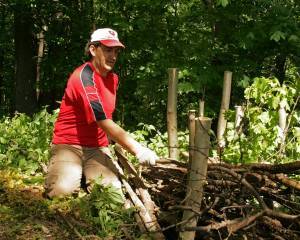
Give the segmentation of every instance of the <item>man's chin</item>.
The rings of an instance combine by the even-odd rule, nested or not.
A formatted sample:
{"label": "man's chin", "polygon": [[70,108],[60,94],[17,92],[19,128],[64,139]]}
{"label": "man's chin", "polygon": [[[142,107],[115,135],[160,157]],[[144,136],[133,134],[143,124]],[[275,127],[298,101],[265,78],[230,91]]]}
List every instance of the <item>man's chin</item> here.
{"label": "man's chin", "polygon": [[115,65],[106,65],[105,68],[107,71],[112,71],[114,66]]}

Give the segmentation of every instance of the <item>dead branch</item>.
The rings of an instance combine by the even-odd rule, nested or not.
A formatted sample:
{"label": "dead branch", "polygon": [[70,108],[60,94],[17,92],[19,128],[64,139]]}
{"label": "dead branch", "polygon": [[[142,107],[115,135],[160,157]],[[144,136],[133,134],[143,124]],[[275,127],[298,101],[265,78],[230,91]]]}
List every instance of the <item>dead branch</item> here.
{"label": "dead branch", "polygon": [[243,178],[238,174],[233,171],[233,170],[225,168],[226,167],[219,167],[215,166],[215,168],[220,169],[218,170],[226,172],[228,173],[237,179],[240,180],[243,185],[249,190],[250,190],[262,207],[265,211],[268,207],[267,206],[256,190],[254,188],[245,178]]}
{"label": "dead branch", "polygon": [[70,221],[68,221],[68,220],[60,211],[56,211],[58,214],[64,221],[69,227],[77,236],[79,239],[84,240],[84,238],[80,233],[75,226],[70,223]]}
{"label": "dead branch", "polygon": [[300,161],[294,161],[296,162],[292,162],[283,164],[275,164],[277,165],[269,164],[255,164],[249,165],[250,169],[256,171],[256,170],[269,172],[272,173],[292,173],[298,170],[300,170]]}
{"label": "dead branch", "polygon": [[264,211],[262,211],[255,214],[256,215],[251,215],[245,218],[241,219],[240,220],[228,225],[227,227],[230,234],[237,232],[238,230],[243,228],[249,225],[255,221],[259,218],[264,214]]}
{"label": "dead branch", "polygon": [[277,202],[283,206],[290,209],[294,211],[296,211],[300,212],[300,203],[295,202],[287,199],[282,196],[277,192],[271,191],[273,190],[266,187],[263,187],[259,189],[259,191],[262,195],[267,197],[272,200]]}
{"label": "dead branch", "polygon": [[246,218],[240,218],[232,220],[226,220],[219,223],[218,222],[214,222],[209,225],[205,226],[190,227],[186,227],[182,230],[187,231],[204,231],[208,232],[214,230],[218,230],[222,228],[227,227],[229,231],[229,232],[233,233],[239,229],[240,229],[247,226],[251,223],[256,220],[264,214],[264,212],[263,211],[256,214]]}
{"label": "dead branch", "polygon": [[[286,174],[291,172],[292,169],[298,169],[297,164],[282,164],[275,167],[268,164],[255,164],[235,165],[220,163],[212,163],[208,165],[207,180],[207,184],[204,188],[204,196],[201,209],[199,211],[181,206],[181,201],[185,198],[186,194],[182,187],[186,180],[186,167],[180,166],[173,162],[166,162],[144,170],[142,174],[145,180],[152,183],[150,191],[156,202],[162,203],[161,210],[165,215],[169,212],[171,217],[169,226],[163,225],[162,230],[183,225],[173,217],[178,215],[178,211],[189,210],[199,217],[199,221],[195,228],[175,228],[180,231],[200,231],[199,236],[197,234],[195,239],[201,239],[202,234],[207,234],[213,239],[225,239],[228,234],[234,234],[237,239],[281,239],[299,239],[300,235],[299,229],[300,223],[300,199],[298,186],[299,182],[289,178]],[[265,218],[271,219],[279,224],[277,229],[275,227],[273,232],[269,221],[267,225]],[[216,197],[220,199],[214,206],[212,203]],[[257,206],[262,209],[258,212]],[[271,228],[270,232],[265,230]],[[251,212],[256,214],[250,215]],[[280,172],[279,170],[287,172]]]}
{"label": "dead branch", "polygon": [[288,187],[293,188],[300,191],[300,182],[292,179],[290,179],[283,174],[276,174],[270,177],[272,178],[279,181],[283,184]]}
{"label": "dead branch", "polygon": [[[147,230],[139,214],[135,212],[134,215],[134,217],[136,221],[138,227],[141,233],[146,233],[147,231]],[[125,209],[128,209],[133,207],[133,203],[128,199],[126,199],[125,202]]]}
{"label": "dead branch", "polygon": [[[161,229],[154,214],[154,204],[151,199],[150,195],[147,190],[143,188],[145,185],[142,179],[140,178],[135,169],[130,163],[126,157],[125,157],[120,148],[116,147],[116,153],[119,160],[124,168],[129,172],[134,175],[134,182],[136,185],[138,191],[139,191],[143,201],[141,201],[132,188],[128,182],[123,177],[122,182],[132,202],[139,210],[140,216],[143,221],[146,228],[149,232],[154,232],[155,239],[165,239],[164,235],[161,233]],[[116,162],[117,170],[120,170],[119,175],[124,176],[123,172],[121,172],[121,168]]]}

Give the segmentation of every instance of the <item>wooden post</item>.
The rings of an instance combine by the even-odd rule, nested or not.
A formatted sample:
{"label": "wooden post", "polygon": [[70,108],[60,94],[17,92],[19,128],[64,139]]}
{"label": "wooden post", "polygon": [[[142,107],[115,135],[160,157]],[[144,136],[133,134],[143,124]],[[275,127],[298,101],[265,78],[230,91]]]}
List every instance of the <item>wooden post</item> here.
{"label": "wooden post", "polygon": [[286,122],[287,114],[285,108],[284,103],[281,101],[279,105],[280,106],[279,111],[279,126],[284,133],[286,126]]}
{"label": "wooden post", "polygon": [[225,144],[225,142],[223,136],[226,129],[227,120],[225,118],[224,114],[229,108],[230,100],[231,88],[232,76],[232,72],[228,71],[225,71],[224,74],[223,90],[221,106],[219,115],[217,131],[217,137],[218,145],[219,149],[220,149],[224,148]]}
{"label": "wooden post", "polygon": [[235,106],[235,131],[238,136],[241,132],[241,123],[244,116],[244,111],[242,106]]}
{"label": "wooden post", "polygon": [[[210,142],[209,133],[211,126],[211,119],[205,117],[195,118],[195,149],[193,158],[191,164],[191,168],[189,172],[188,177],[187,195],[185,205],[191,207],[192,210],[185,210],[183,214],[183,221],[186,221],[186,224],[182,227],[196,227],[197,225],[198,218],[195,214],[195,211],[198,212],[200,211],[201,203],[203,195],[203,187],[206,181],[207,169],[208,156],[210,147]],[[195,231],[185,231],[180,233],[180,239],[185,240],[193,240],[195,236]]]}
{"label": "wooden post", "polygon": [[204,111],[205,101],[203,100],[199,100],[199,117],[204,117]]}
{"label": "wooden post", "polygon": [[168,138],[169,158],[178,159],[178,149],[177,128],[177,93],[178,73],[178,69],[174,68],[169,68],[168,71],[169,76],[168,89],[168,97],[167,114],[167,118]]}
{"label": "wooden post", "polygon": [[285,152],[285,144],[286,126],[287,114],[285,109],[285,105],[283,101],[281,101],[279,105],[279,113],[278,111],[279,116],[279,120],[280,136],[280,146],[279,151],[280,157],[284,157],[283,156]]}
{"label": "wooden post", "polygon": [[40,78],[41,74],[40,68],[41,70],[41,65],[44,53],[44,44],[45,46],[44,34],[43,29],[41,32],[37,34],[38,44],[37,62],[36,69],[36,92],[37,100],[39,100],[40,94],[40,88],[41,82],[40,84],[41,76]]}
{"label": "wooden post", "polygon": [[193,158],[195,146],[195,124],[196,110],[189,110],[188,116],[189,118],[189,168],[190,170],[191,163]]}

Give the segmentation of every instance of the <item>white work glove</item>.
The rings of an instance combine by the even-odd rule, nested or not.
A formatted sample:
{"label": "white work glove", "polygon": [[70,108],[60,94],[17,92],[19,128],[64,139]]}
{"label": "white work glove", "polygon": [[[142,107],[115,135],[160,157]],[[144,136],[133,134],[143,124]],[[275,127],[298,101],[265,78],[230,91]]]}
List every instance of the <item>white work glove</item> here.
{"label": "white work glove", "polygon": [[155,152],[146,147],[140,145],[137,150],[136,156],[139,161],[140,164],[151,165],[155,165],[156,162],[159,158]]}

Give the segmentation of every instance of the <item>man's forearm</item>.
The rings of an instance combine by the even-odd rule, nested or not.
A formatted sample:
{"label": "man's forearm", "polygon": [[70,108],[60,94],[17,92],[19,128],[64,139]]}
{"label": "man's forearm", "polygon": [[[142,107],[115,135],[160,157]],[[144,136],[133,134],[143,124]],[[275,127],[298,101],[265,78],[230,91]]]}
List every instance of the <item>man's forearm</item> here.
{"label": "man's forearm", "polygon": [[114,141],[119,144],[128,151],[134,155],[136,155],[138,150],[139,149],[137,149],[140,144],[131,137],[126,131],[113,121],[109,119],[105,119],[107,120],[102,120],[97,122],[98,126],[102,129],[103,129],[106,134]]}

